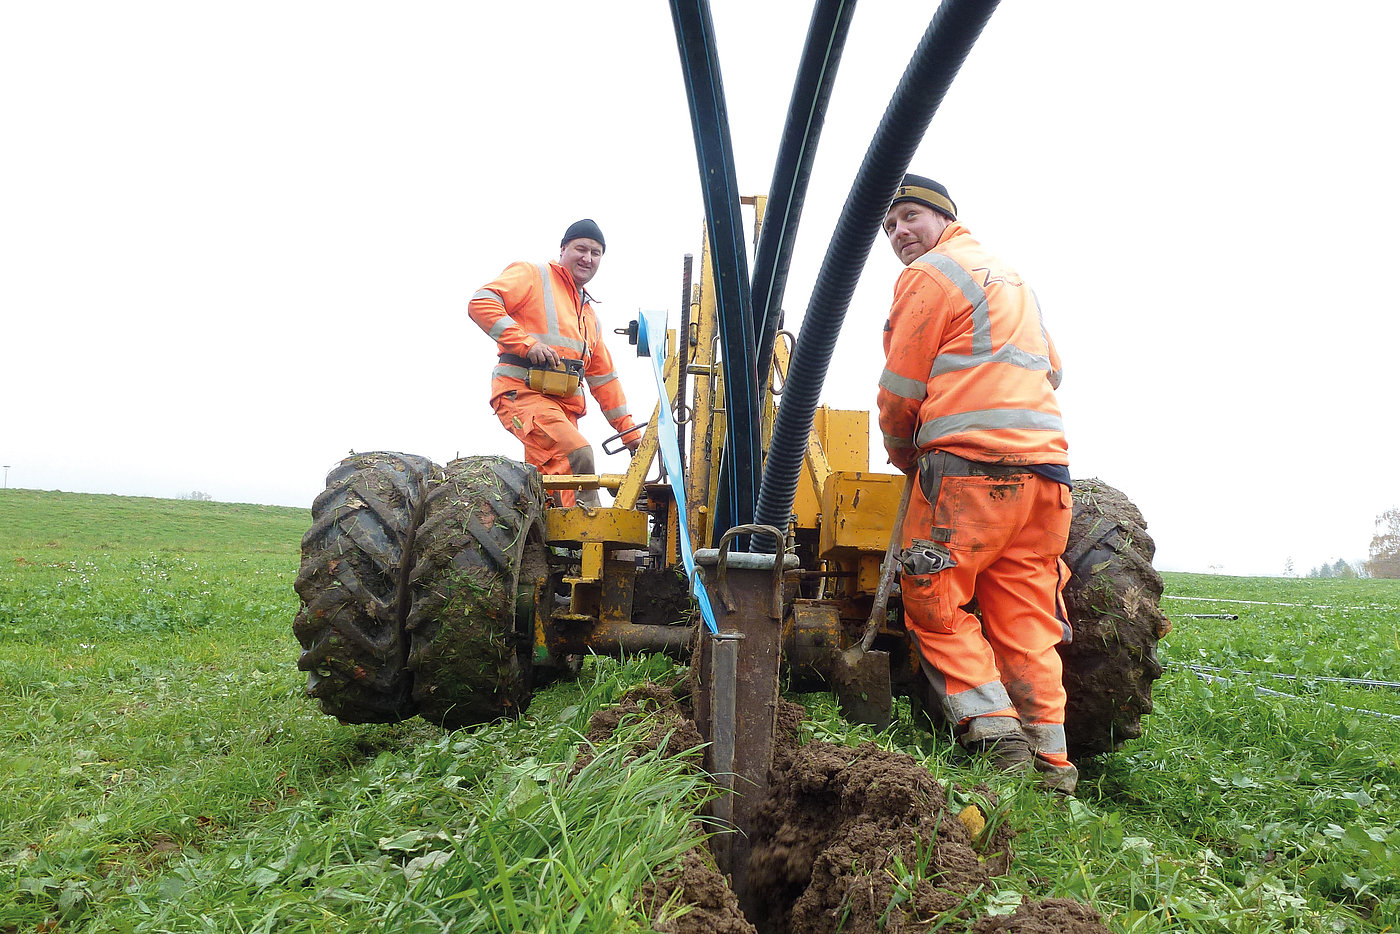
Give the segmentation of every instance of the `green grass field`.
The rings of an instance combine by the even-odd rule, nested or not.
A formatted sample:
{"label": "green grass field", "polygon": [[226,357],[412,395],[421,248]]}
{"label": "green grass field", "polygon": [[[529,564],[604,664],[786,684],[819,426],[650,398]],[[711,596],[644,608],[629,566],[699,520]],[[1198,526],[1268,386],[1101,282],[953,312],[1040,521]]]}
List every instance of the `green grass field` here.
{"label": "green grass field", "polygon": [[[692,842],[704,787],[677,763],[654,757],[622,765],[625,743],[600,751],[584,781],[559,782],[590,713],[635,683],[670,672],[667,660],[591,661],[579,682],[541,693],[524,721],[447,734],[416,720],[393,726],[347,727],[321,715],[305,697],[291,625],[297,602],[292,586],[309,511],[287,508],[5,490],[0,502],[0,932],[63,931],[645,931],[632,896]],[[1400,925],[1400,690],[1344,680],[1400,681],[1400,581],[1241,579],[1172,573],[1164,606],[1176,626],[1160,648],[1166,668],[1144,738],[1084,766],[1078,799],[1063,801],[1020,786],[1006,787],[999,815],[1017,829],[1013,870],[984,895],[981,910],[999,911],[1019,897],[1069,896],[1095,905],[1114,931],[1388,931]],[[900,723],[879,734],[840,722],[828,698],[808,696],[811,735],[842,743],[869,739],[914,754],[940,777],[971,784],[990,776],[953,763],[945,743]]]}

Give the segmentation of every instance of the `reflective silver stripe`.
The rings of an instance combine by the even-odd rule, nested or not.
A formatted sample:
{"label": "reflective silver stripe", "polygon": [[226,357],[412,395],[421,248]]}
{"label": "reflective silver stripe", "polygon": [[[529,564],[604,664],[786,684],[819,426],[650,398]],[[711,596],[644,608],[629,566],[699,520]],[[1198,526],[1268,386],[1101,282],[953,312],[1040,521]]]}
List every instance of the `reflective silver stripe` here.
{"label": "reflective silver stripe", "polygon": [[486,289],[482,289],[472,295],[470,301],[474,301],[480,299],[491,299],[504,305],[504,301],[501,295],[493,290]]}
{"label": "reflective silver stripe", "polygon": [[965,745],[984,740],[994,740],[1012,735],[1023,736],[1020,717],[996,714],[973,717],[967,722],[966,729],[960,738],[960,742]]}
{"label": "reflective silver stripe", "polygon": [[586,380],[590,389],[596,389],[604,385],[617,379],[618,377],[615,371],[610,371],[609,373],[599,376],[586,376]]}
{"label": "reflective silver stripe", "polygon": [[623,417],[630,415],[628,407],[624,405],[610,410],[605,410],[602,414],[610,423]]}
{"label": "reflective silver stripe", "polygon": [[[1050,341],[1045,325],[1043,312],[1039,303],[1038,297],[1032,289],[1031,294],[1037,316],[1040,323],[1041,334],[1046,347],[1050,348]],[[1049,358],[1047,354],[1048,380],[1054,390],[1059,388],[1063,374],[1063,370],[1049,370]]]}
{"label": "reflective silver stripe", "polygon": [[[952,258],[937,252],[930,252],[918,260],[938,270],[954,284],[972,306],[973,337],[971,355],[938,354],[931,367],[929,378],[974,367],[987,362],[1006,364],[1032,370],[1052,372],[1048,355],[1034,354],[1025,351],[1008,342],[999,350],[993,351],[991,325],[985,290]],[[1045,345],[1049,345],[1037,300],[1031,290],[1032,305]],[[1057,376],[1051,373],[1052,386],[1058,386]]]}
{"label": "reflective silver stripe", "polygon": [[901,376],[885,368],[881,375],[878,385],[898,397],[914,401],[921,401],[926,398],[927,392],[926,382]]}
{"label": "reflective silver stripe", "polygon": [[552,273],[548,264],[538,264],[537,269],[540,275],[545,310],[546,326],[546,334],[550,337],[558,336],[559,331],[555,300],[552,284]]}
{"label": "reflective silver stripe", "polygon": [[1033,306],[1044,344],[1048,348],[1050,343],[1047,330],[1045,326],[1043,313],[1038,301],[1038,297],[1032,288],[1030,292]]}
{"label": "reflective silver stripe", "polygon": [[533,332],[525,332],[536,339],[556,348],[566,348],[581,354],[588,348],[584,341],[577,339],[563,337],[557,334],[552,335]]}
{"label": "reflective silver stripe", "polygon": [[487,333],[493,339],[499,339],[502,334],[509,328],[519,326],[508,314],[496,322]]}
{"label": "reflective silver stripe", "polygon": [[974,717],[983,716],[1014,708],[1003,685],[997,680],[954,695],[947,694],[946,676],[920,656],[920,667],[931,686],[949,722],[955,725]]}
{"label": "reflective silver stripe", "polygon": [[1051,366],[1048,356],[1028,353],[1009,343],[993,353],[981,356],[975,355],[939,354],[935,359],[930,371],[930,378],[961,370],[968,369],[986,363],[997,363],[1013,365],[1024,369],[1050,372]]}
{"label": "reflective silver stripe", "polygon": [[956,724],[973,717],[986,715],[1013,707],[1005,688],[999,681],[993,681],[953,695],[947,695],[940,691],[946,713],[950,722]]}
{"label": "reflective silver stripe", "polygon": [[1055,754],[1065,754],[1067,750],[1067,740],[1064,726],[1060,724],[1048,724],[1022,723],[1022,729],[1030,741],[1034,751]]}
{"label": "reflective silver stripe", "polygon": [[[947,693],[946,677],[921,656],[919,660],[921,669],[931,686],[949,722],[956,725],[975,717],[981,717],[1014,708],[1004,686],[998,681],[993,681],[953,695]],[[1015,718],[1005,718],[1013,722]]]}
{"label": "reflective silver stripe", "polygon": [[[1073,640],[1073,630],[1063,611],[1060,601],[1056,601],[1055,614],[1056,618],[1060,623],[1062,630],[1061,644],[1071,644]],[[1068,568],[1063,561],[1056,561],[1057,583],[1057,592],[1062,592],[1066,583],[1065,578]]]}
{"label": "reflective silver stripe", "polygon": [[[534,337],[553,347],[571,350],[583,357],[589,349],[588,345],[582,338],[564,337],[560,331],[553,287],[552,272],[548,263],[536,265],[540,279],[545,311],[545,320],[546,330],[542,333],[530,333]],[[580,289],[580,307],[582,307],[582,297],[584,293]]]}
{"label": "reflective silver stripe", "polygon": [[917,446],[923,448],[944,437],[969,431],[1011,429],[1063,431],[1062,421],[1058,415],[1025,409],[984,409],[950,415],[935,419],[921,425],[916,436]]}
{"label": "reflective silver stripe", "polygon": [[581,352],[585,350],[587,346],[583,340],[572,338],[563,337],[556,333],[549,336],[549,341],[557,346],[561,346],[570,349]]}
{"label": "reflective silver stripe", "polygon": [[903,449],[913,449],[915,446],[911,438],[903,437],[898,437],[882,432],[885,444],[887,448]]}
{"label": "reflective silver stripe", "polygon": [[932,250],[917,261],[932,266],[946,277],[957,287],[972,306],[973,335],[972,354],[973,358],[992,354],[991,326],[985,291],[954,259]]}

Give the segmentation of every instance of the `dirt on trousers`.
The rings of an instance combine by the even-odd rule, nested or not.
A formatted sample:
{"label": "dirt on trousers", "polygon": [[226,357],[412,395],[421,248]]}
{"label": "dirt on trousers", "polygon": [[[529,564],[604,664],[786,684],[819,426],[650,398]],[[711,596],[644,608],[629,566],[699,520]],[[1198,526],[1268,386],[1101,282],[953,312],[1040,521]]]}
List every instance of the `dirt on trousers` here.
{"label": "dirt on trousers", "polygon": [[[951,912],[963,923],[944,926],[951,931],[1101,934],[1107,931],[1095,909],[1067,899],[1026,900],[1013,914],[971,920],[975,892],[1011,867],[1013,830],[1003,825],[974,837],[952,809],[942,786],[914,758],[867,743],[855,748],[815,741],[799,745],[804,708],[783,700],[779,714],[770,797],[762,808],[750,858],[749,877],[765,916],[749,919],[705,846],[698,847],[640,892],[640,908],[651,917],[674,896],[690,910],[674,920],[652,922],[664,934],[847,934],[918,932],[933,928]],[[674,689],[650,684],[630,692],[617,706],[595,713],[587,735],[594,744],[608,740],[622,721],[642,717],[655,725],[642,744],[699,761],[701,737],[690,715],[686,683]],[[994,807],[996,797],[985,786],[975,790]]]}

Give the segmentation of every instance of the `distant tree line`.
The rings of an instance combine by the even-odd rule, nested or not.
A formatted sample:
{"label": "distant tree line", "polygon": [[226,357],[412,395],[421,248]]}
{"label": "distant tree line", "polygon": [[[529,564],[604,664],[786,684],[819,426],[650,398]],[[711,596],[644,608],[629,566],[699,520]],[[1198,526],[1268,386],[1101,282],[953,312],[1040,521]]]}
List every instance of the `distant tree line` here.
{"label": "distant tree line", "polygon": [[[1361,578],[1400,579],[1400,507],[1394,507],[1380,514],[1375,521],[1375,533],[1369,547],[1369,556],[1366,560],[1350,562],[1340,558],[1330,564],[1326,563],[1307,572],[1306,578],[1339,578],[1348,579]],[[1294,571],[1293,560],[1290,556],[1285,563],[1284,576],[1293,576]]]}
{"label": "distant tree line", "polygon": [[1339,558],[1332,564],[1324,564],[1308,571],[1305,577],[1314,579],[1318,578],[1331,579],[1337,578],[1350,579],[1367,576],[1364,567],[1361,562],[1351,563]]}
{"label": "distant tree line", "polygon": [[1365,568],[1370,577],[1400,580],[1400,507],[1393,507],[1376,518],[1375,525],[1376,531],[1369,548],[1369,557],[1365,564]]}

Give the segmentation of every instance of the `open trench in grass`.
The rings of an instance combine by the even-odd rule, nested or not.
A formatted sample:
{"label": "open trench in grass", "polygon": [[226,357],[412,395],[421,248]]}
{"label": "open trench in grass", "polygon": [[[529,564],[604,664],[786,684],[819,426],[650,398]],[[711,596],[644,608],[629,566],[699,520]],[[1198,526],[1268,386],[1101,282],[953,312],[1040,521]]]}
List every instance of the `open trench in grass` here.
{"label": "open trench in grass", "polygon": [[[783,700],[779,710],[770,793],[760,812],[748,868],[750,890],[742,900],[703,845],[641,891],[641,909],[651,917],[673,897],[690,909],[675,920],[658,920],[658,929],[671,934],[812,934],[841,931],[850,934],[926,930],[951,915],[965,922],[972,918],[977,900],[1010,865],[1014,833],[1007,826],[984,816],[995,812],[997,796],[985,785],[970,789],[946,788],[912,757],[866,743],[854,748],[818,741],[798,745],[804,708]],[[644,718],[651,728],[635,753],[657,750],[701,764],[701,736],[691,713],[688,679],[671,688],[649,683],[628,693],[619,704],[593,714],[587,736],[593,746],[609,742],[620,725]],[[1095,909],[1067,899],[1026,900],[1013,914],[981,918],[971,929],[978,934],[1000,931],[1090,934],[1107,931]],[[575,775],[588,763],[585,757],[576,765]]]}

